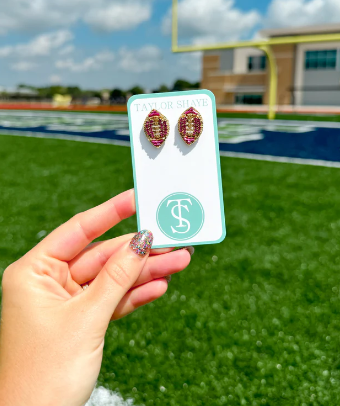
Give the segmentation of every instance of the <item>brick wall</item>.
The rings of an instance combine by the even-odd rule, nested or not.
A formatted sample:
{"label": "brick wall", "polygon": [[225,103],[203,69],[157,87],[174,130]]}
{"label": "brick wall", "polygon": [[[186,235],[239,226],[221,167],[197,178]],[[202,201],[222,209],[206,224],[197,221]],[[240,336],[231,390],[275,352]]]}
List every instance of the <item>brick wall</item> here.
{"label": "brick wall", "polygon": [[[205,54],[203,57],[203,63],[201,87],[212,91],[215,95],[217,104],[234,104],[234,92],[232,88],[246,86],[261,86],[266,88],[264,95],[264,104],[268,104],[268,97],[269,77],[267,71],[263,72],[255,72],[244,74],[220,73],[220,55]],[[294,81],[295,49],[295,45],[281,45],[272,47],[277,64],[278,74],[277,104],[282,105],[287,105],[291,104],[291,94],[290,89],[293,85]]]}

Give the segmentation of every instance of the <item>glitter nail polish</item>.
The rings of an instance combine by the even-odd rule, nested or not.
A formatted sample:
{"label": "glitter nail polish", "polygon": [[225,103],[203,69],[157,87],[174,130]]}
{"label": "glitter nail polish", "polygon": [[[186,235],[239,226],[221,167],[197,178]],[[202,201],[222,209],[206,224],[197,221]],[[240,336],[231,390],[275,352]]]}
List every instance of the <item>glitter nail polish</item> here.
{"label": "glitter nail polish", "polygon": [[143,257],[150,252],[153,241],[153,235],[151,231],[147,230],[143,230],[139,232],[138,232],[132,239],[129,246],[135,253],[141,257]]}
{"label": "glitter nail polish", "polygon": [[190,253],[191,257],[194,253],[195,252],[194,247],[190,246],[184,248]]}

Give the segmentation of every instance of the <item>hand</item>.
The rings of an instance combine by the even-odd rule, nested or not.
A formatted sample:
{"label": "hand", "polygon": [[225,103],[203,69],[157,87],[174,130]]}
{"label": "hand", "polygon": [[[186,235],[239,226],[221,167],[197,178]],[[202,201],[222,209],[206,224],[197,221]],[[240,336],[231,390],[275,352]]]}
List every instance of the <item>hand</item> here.
{"label": "hand", "polygon": [[[167,289],[165,276],[184,269],[190,263],[190,253],[185,249],[175,251],[167,250],[150,252],[152,233],[144,232],[123,236],[103,242],[87,245],[119,222],[135,213],[134,191],[127,191],[99,206],[77,215],[54,231],[23,257],[6,269],[2,281],[3,295],[0,344],[0,405],[8,406],[81,406],[86,403],[95,385],[101,367],[105,333],[110,320],[125,316],[139,307],[163,295]],[[85,290],[80,286],[87,283],[89,287]]]}

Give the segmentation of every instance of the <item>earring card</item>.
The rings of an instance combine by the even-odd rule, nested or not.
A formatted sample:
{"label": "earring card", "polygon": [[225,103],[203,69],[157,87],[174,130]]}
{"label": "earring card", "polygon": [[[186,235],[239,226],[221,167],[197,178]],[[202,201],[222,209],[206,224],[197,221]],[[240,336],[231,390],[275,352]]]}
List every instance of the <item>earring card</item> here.
{"label": "earring card", "polygon": [[[154,236],[153,248],[176,247],[204,244],[212,244],[222,242],[226,235],[220,164],[215,98],[209,90],[196,90],[192,91],[137,95],[130,98],[128,104],[129,121],[137,216],[138,230],[151,230]],[[152,130],[146,136],[144,124],[146,119],[151,112],[157,116],[157,112],[168,120],[169,128],[164,127],[164,119],[159,121],[162,132],[156,135],[157,140],[161,140],[163,132],[169,133],[164,142],[151,142]],[[189,111],[187,129],[188,133],[184,140],[179,132],[179,120],[181,133],[184,137],[186,121],[180,121],[181,115],[190,108],[194,108]],[[203,125],[203,132],[197,117],[196,110],[199,114]],[[195,142],[195,133],[202,133]],[[158,118],[155,118],[156,128],[158,124]],[[159,148],[154,147],[161,144]]]}

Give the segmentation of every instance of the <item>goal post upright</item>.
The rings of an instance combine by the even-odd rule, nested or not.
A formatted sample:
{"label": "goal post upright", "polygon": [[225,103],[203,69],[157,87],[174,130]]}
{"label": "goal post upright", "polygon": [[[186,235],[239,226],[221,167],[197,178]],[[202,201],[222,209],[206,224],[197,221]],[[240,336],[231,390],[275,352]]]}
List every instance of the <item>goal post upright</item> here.
{"label": "goal post upright", "polygon": [[251,47],[261,49],[265,54],[268,62],[269,70],[269,87],[268,110],[268,119],[275,119],[276,114],[277,98],[278,74],[275,56],[272,50],[272,46],[277,45],[298,44],[307,43],[330,42],[340,42],[340,33],[339,33],[287,36],[264,39],[235,42],[214,44],[210,45],[188,45],[178,46],[178,0],[172,0],[172,53],[178,53],[204,51],[212,50],[229,49]]}
{"label": "goal post upright", "polygon": [[274,120],[276,115],[277,96],[278,78],[278,73],[276,61],[272,48],[268,45],[258,46],[258,48],[264,52],[266,56],[268,62],[269,68],[269,89],[268,112],[268,120]]}
{"label": "goal post upright", "polygon": [[184,51],[178,50],[178,0],[173,0],[172,5],[172,52],[176,53],[177,52],[186,52]]}

